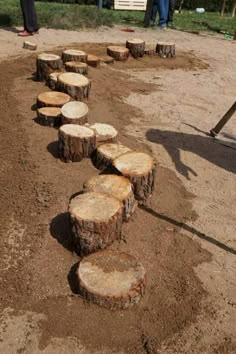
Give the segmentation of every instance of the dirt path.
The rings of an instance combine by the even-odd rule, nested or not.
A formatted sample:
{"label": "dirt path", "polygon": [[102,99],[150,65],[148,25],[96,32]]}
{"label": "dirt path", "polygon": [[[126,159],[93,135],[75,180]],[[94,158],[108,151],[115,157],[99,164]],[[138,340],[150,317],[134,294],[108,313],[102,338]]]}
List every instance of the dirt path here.
{"label": "dirt path", "polygon": [[[213,142],[200,131],[208,131],[235,100],[236,84],[235,56],[236,48],[233,42],[204,38],[172,31],[157,36],[177,42],[178,58],[171,62],[147,59],[141,62],[131,60],[127,63],[90,70],[89,76],[93,80],[92,95],[89,102],[92,122],[99,121],[113,124],[120,131],[120,140],[132,148],[153,152],[158,162],[157,188],[148,208],[138,210],[130,223],[124,225],[122,243],[113,245],[141,259],[148,272],[147,292],[142,302],[130,311],[112,313],[84,302],[73,294],[73,266],[80,260],[71,250],[68,232],[67,208],[69,197],[80,190],[84,182],[92,175],[98,172],[89,161],[65,165],[56,158],[57,131],[40,126],[34,121],[35,113],[31,108],[34,104],[36,95],[45,90],[44,85],[32,81],[31,76],[35,68],[35,55],[27,56],[14,32],[0,30],[1,59],[16,55],[24,55],[21,59],[13,59],[0,63],[1,75],[0,93],[1,101],[1,173],[0,178],[1,192],[1,308],[0,351],[6,353],[155,353],[233,353],[236,349],[235,259],[236,251],[235,231],[236,173],[235,151]],[[84,43],[123,42],[128,35],[116,29],[93,32],[74,32],[42,30],[37,38],[39,50],[50,49],[55,45],[64,46],[73,43],[91,53],[103,53],[106,46]],[[154,44],[157,32],[137,30],[139,36]],[[235,134],[235,118],[224,131]]]}

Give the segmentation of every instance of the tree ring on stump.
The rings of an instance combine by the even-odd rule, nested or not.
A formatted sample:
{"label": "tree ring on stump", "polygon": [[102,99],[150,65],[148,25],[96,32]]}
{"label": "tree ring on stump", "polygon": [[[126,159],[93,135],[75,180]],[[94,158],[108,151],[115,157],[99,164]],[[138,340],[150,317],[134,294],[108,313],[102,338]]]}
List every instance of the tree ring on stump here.
{"label": "tree ring on stump", "polygon": [[71,72],[80,73],[78,74],[87,75],[88,73],[88,65],[86,63],[82,62],[75,61],[65,62],[65,67],[66,71]]}
{"label": "tree ring on stump", "polygon": [[55,90],[57,87],[58,76],[62,73],[60,72],[54,72],[50,74],[49,75],[47,81],[47,83],[48,87],[52,89],[53,90]]}
{"label": "tree ring on stump", "polygon": [[100,63],[100,59],[96,56],[91,54],[89,54],[87,58],[87,64],[93,67],[97,67]]}
{"label": "tree ring on stump", "polygon": [[70,96],[64,93],[55,91],[46,91],[48,92],[44,92],[38,95],[37,100],[37,105],[39,108],[42,107],[61,107],[66,103],[67,103],[71,100]]}
{"label": "tree ring on stump", "polygon": [[156,52],[160,57],[165,58],[171,57],[175,57],[175,44],[171,42],[158,42],[156,46]]}
{"label": "tree ring on stump", "polygon": [[78,289],[81,295],[91,302],[109,309],[112,310],[117,310],[126,309],[138,303],[144,294],[146,285],[146,273],[144,267],[133,257],[125,253],[117,251],[105,250],[88,256],[82,259],[77,269],[76,274],[78,278]]}
{"label": "tree ring on stump", "polygon": [[113,64],[114,62],[114,58],[108,55],[103,55],[105,56],[100,56],[99,58],[102,63],[109,64]]}
{"label": "tree ring on stump", "polygon": [[88,114],[89,112],[88,107],[85,103],[76,101],[66,103],[61,109],[62,119],[62,124],[77,124],[82,125],[88,122]]}
{"label": "tree ring on stump", "polygon": [[100,175],[92,177],[87,181],[84,185],[85,190],[89,192],[97,192],[107,194],[113,196],[122,202],[124,208],[123,211],[123,217],[124,221],[128,221],[134,212],[135,207],[136,203],[132,189],[132,185],[130,181],[126,178],[122,176],[112,175],[105,174],[107,175]]}
{"label": "tree ring on stump", "polygon": [[84,51],[73,49],[67,49],[62,52],[62,59],[64,63],[67,62],[74,61],[78,61],[86,63],[87,59],[87,55]]}
{"label": "tree ring on stump", "polygon": [[113,162],[114,167],[124,176],[128,178],[133,185],[135,198],[139,201],[140,204],[145,203],[147,199],[152,193],[154,189],[155,175],[155,170],[156,166],[155,161],[151,156],[145,153],[139,152],[129,152],[122,155],[115,159]]}
{"label": "tree ring on stump", "polygon": [[119,61],[123,61],[128,59],[129,53],[129,49],[125,48],[126,47],[116,46],[109,46],[107,49],[107,55],[111,56],[112,57],[116,60]]}
{"label": "tree ring on stump", "polygon": [[125,153],[129,152],[133,151],[132,150],[125,146],[119,143],[105,143],[107,144],[102,144],[98,146],[95,153],[93,157],[93,163],[98,170],[103,170],[112,166],[114,160],[118,157]]}
{"label": "tree ring on stump", "polygon": [[61,108],[57,107],[42,107],[37,110],[37,114],[39,122],[42,125],[53,127],[56,127],[60,125],[61,123]]}
{"label": "tree ring on stump", "polygon": [[108,124],[100,123],[96,123],[90,126],[90,128],[94,130],[96,135],[97,144],[100,144],[112,142],[116,142],[117,138],[118,132],[114,127]]}
{"label": "tree ring on stump", "polygon": [[37,70],[37,79],[40,81],[47,80],[50,73],[61,70],[63,66],[63,62],[59,56],[54,54],[43,53],[38,55],[36,60]]}
{"label": "tree ring on stump", "polygon": [[129,50],[132,56],[135,58],[143,57],[145,48],[145,41],[144,41],[140,39],[131,39],[126,41],[126,46]]}
{"label": "tree ring on stump", "polygon": [[117,199],[112,196],[100,193],[92,192],[82,194],[78,195],[70,201],[69,210],[72,228],[73,243],[75,247],[76,252],[82,256],[95,252],[108,246],[117,239],[120,239],[122,223],[123,209],[122,203]]}
{"label": "tree ring on stump", "polygon": [[77,73],[67,72],[58,76],[58,87],[60,91],[68,93],[68,94],[76,100],[82,101],[84,98],[88,98],[91,86],[91,82],[83,75]]}

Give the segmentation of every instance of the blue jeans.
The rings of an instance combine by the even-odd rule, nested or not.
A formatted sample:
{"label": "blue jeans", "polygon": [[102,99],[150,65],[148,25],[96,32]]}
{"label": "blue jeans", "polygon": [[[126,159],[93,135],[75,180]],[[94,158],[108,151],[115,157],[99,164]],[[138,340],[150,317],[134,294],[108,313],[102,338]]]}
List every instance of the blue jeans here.
{"label": "blue jeans", "polygon": [[159,26],[164,27],[167,25],[168,14],[169,10],[169,0],[159,0]]}

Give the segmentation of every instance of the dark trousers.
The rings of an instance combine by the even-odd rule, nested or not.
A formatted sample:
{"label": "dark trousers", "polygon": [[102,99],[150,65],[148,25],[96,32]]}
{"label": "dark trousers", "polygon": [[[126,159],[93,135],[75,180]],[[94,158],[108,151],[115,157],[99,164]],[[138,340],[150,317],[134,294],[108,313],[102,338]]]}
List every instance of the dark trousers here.
{"label": "dark trousers", "polygon": [[33,33],[31,32],[36,32],[38,29],[37,18],[35,8],[34,0],[20,0],[23,18],[24,24],[24,29],[28,32]]}
{"label": "dark trousers", "polygon": [[173,22],[173,17],[175,9],[175,6],[176,0],[169,0],[169,6],[168,17],[167,22]]}

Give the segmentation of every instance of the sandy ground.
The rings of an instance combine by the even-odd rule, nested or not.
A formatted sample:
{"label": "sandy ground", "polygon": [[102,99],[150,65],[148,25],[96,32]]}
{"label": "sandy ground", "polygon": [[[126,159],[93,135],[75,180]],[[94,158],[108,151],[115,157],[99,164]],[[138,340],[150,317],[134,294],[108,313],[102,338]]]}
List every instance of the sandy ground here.
{"label": "sandy ground", "polygon": [[[78,47],[96,54],[105,51],[105,46],[85,43],[124,43],[127,37],[140,37],[152,45],[159,39],[174,40],[177,48],[177,59],[170,61],[150,59],[139,62],[130,59],[128,63],[91,70],[89,76],[93,80],[92,95],[88,104],[91,111],[91,121],[103,121],[113,124],[120,132],[120,140],[132,148],[153,153],[158,163],[156,190],[146,209],[137,211],[132,221],[123,227],[124,241],[114,246],[141,258],[148,273],[148,283],[146,295],[139,305],[130,311],[113,313],[85,303],[73,295],[69,269],[79,260],[65,240],[67,229],[66,209],[70,195],[80,190],[85,179],[98,171],[86,160],[79,164],[64,164],[56,158],[56,130],[39,126],[34,120],[35,112],[31,110],[37,94],[45,90],[44,85],[30,80],[35,67],[35,56],[22,48],[22,40],[11,30],[0,30],[1,62],[1,173],[0,180],[2,193],[1,210],[1,307],[0,352],[8,353],[236,353],[236,347],[236,261],[235,216],[236,190],[236,151],[214,142],[203,133],[210,130],[235,100],[236,84],[236,44],[232,41],[203,37],[174,31],[160,32],[139,29],[133,34],[123,33],[120,28],[104,29],[97,31],[72,32],[41,29],[39,35],[32,38],[38,45],[38,51],[51,50],[56,46],[65,47],[73,43]],[[235,115],[224,129],[225,133],[235,134]]]}

